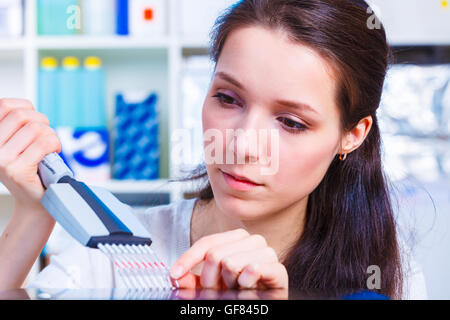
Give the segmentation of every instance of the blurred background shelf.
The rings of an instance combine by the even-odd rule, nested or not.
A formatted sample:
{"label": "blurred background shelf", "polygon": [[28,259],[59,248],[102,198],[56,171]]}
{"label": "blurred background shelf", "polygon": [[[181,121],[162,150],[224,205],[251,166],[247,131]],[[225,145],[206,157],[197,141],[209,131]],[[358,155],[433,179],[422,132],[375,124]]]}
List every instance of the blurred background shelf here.
{"label": "blurred background shelf", "polygon": [[[24,17],[23,36],[19,38],[8,37],[0,38],[0,97],[20,97],[28,99],[36,106],[38,90],[38,72],[40,61],[47,56],[52,56],[60,61],[67,56],[74,56],[81,60],[87,56],[98,56],[102,61],[106,76],[106,105],[108,116],[109,129],[111,129],[114,110],[114,95],[120,91],[131,91],[142,92],[150,88],[158,94],[161,113],[159,134],[160,144],[160,182],[174,175],[170,153],[171,141],[169,133],[180,126],[179,112],[180,106],[181,76],[184,59],[196,55],[203,55],[207,52],[208,40],[208,32],[215,16],[234,1],[200,1],[192,7],[190,2],[179,0],[165,0],[166,10],[165,15],[166,33],[153,35],[87,35],[83,34],[71,35],[38,35],[37,0],[24,0]],[[180,9],[180,5],[186,10],[190,9],[191,14],[200,5],[205,5],[210,9],[202,12],[205,16],[202,22],[190,14],[184,15]],[[137,181],[136,188],[130,187],[132,183],[124,183],[131,190],[141,191],[143,184]],[[196,20],[196,30],[191,26],[189,30],[180,27],[182,20],[184,25],[190,25]],[[115,181],[106,184],[120,190],[121,181]],[[171,201],[184,195],[171,192]],[[2,194],[8,194],[0,187]]]}
{"label": "blurred background shelf", "polygon": [[142,48],[146,49],[153,48],[168,48],[171,44],[171,39],[167,37],[154,37],[150,39],[137,38],[120,36],[95,36],[77,35],[75,36],[38,36],[35,40],[36,47],[39,49],[62,49],[60,48],[69,49],[118,49],[116,48],[127,49]]}
{"label": "blurred background shelf", "polygon": [[1,39],[0,44],[0,50],[2,51],[0,54],[2,54],[5,52],[13,51],[18,50],[22,50],[25,48],[26,40],[22,38],[16,39],[12,38],[14,39]]}
{"label": "blurred background shelf", "polygon": [[28,45],[30,49],[38,50],[43,49],[126,49],[142,48],[146,49],[157,48],[201,48],[206,49],[208,46],[208,39],[199,37],[189,37],[181,40],[177,38],[163,36],[153,37],[149,39],[140,37],[108,36],[98,36],[77,35],[73,36],[41,36],[21,38],[11,38],[1,39],[0,44],[0,51],[24,50]]}

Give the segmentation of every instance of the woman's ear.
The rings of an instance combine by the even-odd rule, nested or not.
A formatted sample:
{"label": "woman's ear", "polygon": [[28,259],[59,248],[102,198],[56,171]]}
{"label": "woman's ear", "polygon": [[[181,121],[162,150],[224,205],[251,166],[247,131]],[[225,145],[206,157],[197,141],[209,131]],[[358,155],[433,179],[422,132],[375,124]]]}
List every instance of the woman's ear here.
{"label": "woman's ear", "polygon": [[370,131],[373,121],[372,116],[367,116],[359,121],[357,125],[351,130],[346,133],[343,137],[341,143],[341,149],[339,153],[343,154],[347,154],[353,151],[359,147],[364,141]]}

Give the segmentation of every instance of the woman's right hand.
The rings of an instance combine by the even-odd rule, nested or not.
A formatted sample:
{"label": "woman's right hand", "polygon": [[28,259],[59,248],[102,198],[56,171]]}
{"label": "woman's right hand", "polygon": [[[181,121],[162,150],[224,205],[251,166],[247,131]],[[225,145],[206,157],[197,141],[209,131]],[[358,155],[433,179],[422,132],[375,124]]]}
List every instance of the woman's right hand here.
{"label": "woman's right hand", "polygon": [[45,190],[37,173],[38,165],[41,160],[47,155],[53,152],[61,152],[61,144],[55,131],[49,126],[49,122],[46,116],[36,111],[33,106],[29,101],[21,99],[0,99],[0,180],[10,192],[14,199],[16,206],[28,208],[36,208],[41,207],[40,201]]}

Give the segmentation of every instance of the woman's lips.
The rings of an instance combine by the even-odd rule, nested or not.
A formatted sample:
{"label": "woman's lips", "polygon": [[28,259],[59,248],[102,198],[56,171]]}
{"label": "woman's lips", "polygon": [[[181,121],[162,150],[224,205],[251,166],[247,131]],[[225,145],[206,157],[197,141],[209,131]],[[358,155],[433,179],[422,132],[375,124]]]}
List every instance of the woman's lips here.
{"label": "woman's lips", "polygon": [[237,190],[244,191],[246,191],[263,185],[258,184],[248,181],[240,180],[236,178],[232,175],[225,172],[221,170],[223,176],[226,183],[231,187]]}

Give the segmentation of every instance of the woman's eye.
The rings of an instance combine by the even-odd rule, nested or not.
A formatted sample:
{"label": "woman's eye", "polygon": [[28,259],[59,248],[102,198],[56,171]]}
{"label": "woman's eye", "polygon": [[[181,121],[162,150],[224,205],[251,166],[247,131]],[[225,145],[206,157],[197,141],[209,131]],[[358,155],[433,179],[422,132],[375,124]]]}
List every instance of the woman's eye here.
{"label": "woman's eye", "polygon": [[239,104],[237,100],[228,95],[222,93],[218,93],[212,97],[216,98],[222,105],[237,105]]}
{"label": "woman's eye", "polygon": [[307,129],[308,128],[304,125],[291,119],[284,117],[280,117],[281,121],[286,129],[288,131],[292,133],[299,133]]}

